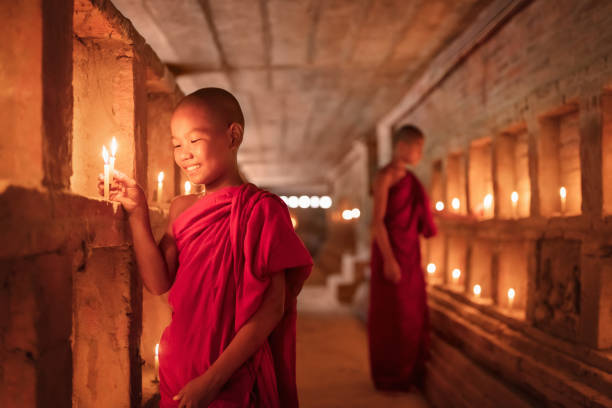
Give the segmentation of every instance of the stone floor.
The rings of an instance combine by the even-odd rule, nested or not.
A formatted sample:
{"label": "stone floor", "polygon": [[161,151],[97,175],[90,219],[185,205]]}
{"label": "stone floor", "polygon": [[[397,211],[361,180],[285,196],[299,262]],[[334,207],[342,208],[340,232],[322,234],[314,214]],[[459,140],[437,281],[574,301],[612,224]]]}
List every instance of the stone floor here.
{"label": "stone floor", "polygon": [[400,407],[407,408],[425,408],[429,406],[420,393],[397,393],[379,392],[374,389],[369,374],[366,331],[363,322],[359,320],[346,308],[336,307],[325,299],[325,293],[306,286],[304,292],[300,295],[297,342],[297,380],[301,408],[379,407],[390,408]]}

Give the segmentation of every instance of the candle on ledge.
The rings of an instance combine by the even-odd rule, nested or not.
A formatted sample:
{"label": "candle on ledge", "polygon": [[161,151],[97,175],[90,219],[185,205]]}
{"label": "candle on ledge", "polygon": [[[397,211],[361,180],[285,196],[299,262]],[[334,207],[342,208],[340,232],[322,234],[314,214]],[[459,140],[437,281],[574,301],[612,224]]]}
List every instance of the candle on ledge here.
{"label": "candle on ledge", "polygon": [[104,199],[107,200],[109,199],[110,187],[109,180],[110,171],[109,160],[109,156],[108,151],[104,145],[102,151],[102,155],[104,162]]}
{"label": "candle on ledge", "polygon": [[157,194],[156,201],[159,203],[161,203],[162,197],[163,183],[164,177],[164,173],[163,171],[158,174],[158,179],[157,177],[158,182],[157,187]]}
{"label": "candle on ledge", "polygon": [[480,285],[477,284],[473,286],[473,292],[476,297],[480,297],[482,289]]}
{"label": "candle on ledge", "polygon": [[111,151],[110,162],[109,160],[110,167],[109,171],[110,175],[110,179],[109,182],[112,183],[112,180],[114,172],[115,164],[115,158],[116,152],[118,147],[117,142],[115,137],[113,137],[111,141],[110,149]]}
{"label": "candle on ledge", "polygon": [[184,184],[184,189],[185,195],[189,195],[191,191],[191,183],[188,181],[187,180]]}
{"label": "candle on ledge", "polygon": [[440,212],[441,211],[443,211],[445,206],[444,207],[444,203],[441,201],[437,201],[435,205],[435,209]]}
{"label": "candle on ledge", "polygon": [[454,283],[458,283],[458,281],[461,275],[461,273],[460,269],[456,268],[452,270],[452,278],[454,282]]}
{"label": "candle on ledge", "polygon": [[159,363],[159,342],[155,347],[155,352],[154,371],[155,369],[154,377],[154,381],[158,381]]}
{"label": "candle on ledge", "polygon": [[561,213],[564,214],[566,210],[566,205],[567,191],[565,187],[561,187],[559,191],[561,200]]}
{"label": "candle on ledge", "polygon": [[427,272],[431,275],[435,273],[436,271],[436,265],[433,263],[429,263],[426,268]]}
{"label": "candle on ledge", "polygon": [[460,202],[459,198],[455,197],[456,198],[453,198],[451,202],[451,207],[454,209],[452,210],[458,211],[460,208]]}
{"label": "candle on ledge", "polygon": [[484,200],[483,198],[484,215],[488,217],[492,217],[493,215],[493,195],[489,193],[489,194],[485,195]]}
{"label": "candle on ledge", "polygon": [[518,203],[519,197],[518,192],[514,191],[511,194],[512,207],[513,211],[513,216],[514,218],[518,218],[518,210],[517,212],[518,207]]}
{"label": "candle on ledge", "polygon": [[508,291],[507,296],[508,294],[508,303],[509,309],[512,309],[514,299],[516,294],[515,289],[511,288],[509,288]]}

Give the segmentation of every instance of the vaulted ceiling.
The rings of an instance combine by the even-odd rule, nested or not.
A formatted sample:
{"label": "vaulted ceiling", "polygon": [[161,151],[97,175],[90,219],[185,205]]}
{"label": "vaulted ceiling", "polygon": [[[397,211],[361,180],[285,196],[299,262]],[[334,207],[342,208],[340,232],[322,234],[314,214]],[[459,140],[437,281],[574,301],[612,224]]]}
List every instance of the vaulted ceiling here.
{"label": "vaulted ceiling", "polygon": [[490,0],[141,0],[113,0],[114,4],[132,23],[177,77],[177,81],[185,93],[207,86],[219,86],[232,91],[240,101],[246,116],[245,140],[239,157],[244,173],[250,180],[267,187],[278,189],[284,186],[312,186],[324,184],[330,171],[348,151],[355,139],[373,135],[377,120],[394,106],[428,65],[429,61],[472,21]]}

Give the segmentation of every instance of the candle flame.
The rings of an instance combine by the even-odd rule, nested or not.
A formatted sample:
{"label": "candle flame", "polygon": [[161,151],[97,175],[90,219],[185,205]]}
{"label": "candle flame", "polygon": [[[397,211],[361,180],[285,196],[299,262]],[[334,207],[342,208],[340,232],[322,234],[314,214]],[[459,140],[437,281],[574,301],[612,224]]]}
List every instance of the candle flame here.
{"label": "candle flame", "polygon": [[156,344],[155,349],[155,357],[158,357],[159,353],[159,344],[160,343]]}
{"label": "candle flame", "polygon": [[565,199],[567,196],[567,191],[565,187],[561,187],[560,190],[560,194],[561,198]]}
{"label": "candle flame", "polygon": [[473,292],[476,296],[480,296],[482,289],[480,285],[476,284],[473,288]]}
{"label": "candle flame", "polygon": [[431,274],[435,273],[436,269],[436,265],[433,263],[429,263],[426,268],[428,273]]}
{"label": "candle flame", "polygon": [[158,174],[158,183],[162,183],[164,179],[164,173],[163,171]]}
{"label": "candle flame", "polygon": [[353,220],[354,219],[356,219],[360,217],[360,210],[357,208],[353,208],[351,212]]}
{"label": "candle flame", "polygon": [[185,194],[190,194],[191,190],[191,183],[188,181],[186,181],[184,185]]}
{"label": "candle flame", "polygon": [[456,197],[452,199],[451,205],[454,210],[458,210],[460,207],[460,200]]}
{"label": "candle flame", "polygon": [[342,213],[342,218],[345,220],[351,220],[353,218],[352,211],[350,210],[344,210]]}
{"label": "candle flame", "polygon": [[519,198],[518,192],[514,191],[511,194],[511,200],[513,203],[517,203]]}
{"label": "candle flame", "polygon": [[107,149],[106,146],[103,145],[102,154],[103,159],[105,164],[108,164],[109,158],[109,154]]}
{"label": "candle flame", "polygon": [[461,272],[460,269],[456,268],[454,270],[453,268],[452,275],[453,279],[457,280],[461,276]]}
{"label": "candle flame", "polygon": [[438,211],[440,211],[444,210],[444,206],[445,207],[443,202],[441,201],[437,201],[435,205],[435,209]]}
{"label": "candle flame", "polygon": [[493,195],[489,193],[484,198],[483,202],[485,209],[489,209],[492,207],[493,199]]}
{"label": "candle flame", "polygon": [[111,155],[114,157],[116,153],[118,145],[115,137],[113,137],[111,141],[110,150],[111,148]]}
{"label": "candle flame", "polygon": [[514,299],[515,295],[516,294],[515,289],[511,288],[509,289],[508,290],[508,297],[510,300]]}
{"label": "candle flame", "polygon": [[298,223],[297,218],[294,216],[292,215],[290,216],[292,225],[294,229],[297,227]]}

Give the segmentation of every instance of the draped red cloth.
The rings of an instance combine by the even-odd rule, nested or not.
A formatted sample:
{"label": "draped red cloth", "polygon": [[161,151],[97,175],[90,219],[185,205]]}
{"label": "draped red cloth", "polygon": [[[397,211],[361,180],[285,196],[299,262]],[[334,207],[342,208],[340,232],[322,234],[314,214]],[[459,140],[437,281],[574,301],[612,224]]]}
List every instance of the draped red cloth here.
{"label": "draped red cloth", "polygon": [[172,311],[172,321],[163,333],[160,341],[159,358],[161,408],[177,407],[179,402],[171,400],[188,382],[204,373],[215,361],[229,344],[239,329],[250,319],[260,306],[272,274],[284,272],[286,277],[286,303],[284,316],[262,347],[234,373],[210,407],[220,408],[239,407],[298,407],[295,372],[296,298],[312,267],[312,258],[294,231],[286,205],[276,196],[249,184],[222,189],[204,196],[177,217],[172,226],[178,250],[179,265],[176,277],[168,298]]}
{"label": "draped red cloth", "polygon": [[401,268],[401,280],[396,284],[389,281],[384,277],[384,261],[381,251],[374,240],[372,247],[371,266],[370,300],[368,322],[369,347],[371,372],[375,386],[380,389],[393,390],[407,390],[421,379],[426,359],[429,357],[429,321],[424,276],[421,265],[419,234],[430,237],[436,234],[436,229],[430,209],[428,196],[419,180],[409,171],[402,179],[390,188],[384,222],[387,230],[394,255]]}

